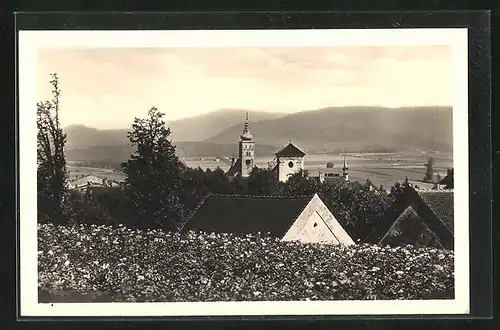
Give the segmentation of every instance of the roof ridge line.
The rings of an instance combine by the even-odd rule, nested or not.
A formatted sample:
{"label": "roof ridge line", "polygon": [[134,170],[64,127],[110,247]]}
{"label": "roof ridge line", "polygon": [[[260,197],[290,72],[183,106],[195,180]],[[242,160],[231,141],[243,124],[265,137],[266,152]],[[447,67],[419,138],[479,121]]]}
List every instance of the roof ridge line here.
{"label": "roof ridge line", "polygon": [[205,202],[207,199],[207,198],[211,196],[211,193],[208,193],[198,204],[195,208],[190,216],[186,220],[182,226],[178,229],[178,232],[182,232],[185,226],[191,221],[194,216]]}
{"label": "roof ridge line", "polygon": [[313,194],[305,195],[288,195],[290,196],[284,195],[264,195],[242,194],[210,194],[205,198],[212,197],[220,197],[241,198],[249,198],[262,199],[266,198],[283,199],[304,198],[310,198],[315,195],[314,194],[313,192]]}

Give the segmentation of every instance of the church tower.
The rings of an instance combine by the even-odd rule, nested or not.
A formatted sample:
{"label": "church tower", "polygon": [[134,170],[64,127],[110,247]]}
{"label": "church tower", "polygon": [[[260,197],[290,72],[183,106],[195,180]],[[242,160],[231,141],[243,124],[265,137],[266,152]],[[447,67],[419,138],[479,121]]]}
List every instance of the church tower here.
{"label": "church tower", "polygon": [[345,181],[349,181],[349,172],[347,163],[345,153],[344,156],[344,162],[342,170],[342,176]]}
{"label": "church tower", "polygon": [[289,144],[275,154],[277,159],[277,163],[276,168],[278,172],[278,180],[282,182],[288,181],[289,177],[298,172],[304,169],[304,159],[305,153],[294,145],[290,139]]}
{"label": "church tower", "polygon": [[240,167],[239,171],[242,177],[248,177],[254,166],[255,148],[255,143],[252,135],[250,132],[248,120],[248,112],[247,112],[243,130],[240,136],[239,149],[239,153]]}

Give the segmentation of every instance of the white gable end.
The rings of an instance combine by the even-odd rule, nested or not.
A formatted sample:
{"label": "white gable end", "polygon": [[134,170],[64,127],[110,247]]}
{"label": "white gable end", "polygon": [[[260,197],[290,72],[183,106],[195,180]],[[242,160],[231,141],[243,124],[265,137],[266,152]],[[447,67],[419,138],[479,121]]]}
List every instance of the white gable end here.
{"label": "white gable end", "polygon": [[302,228],[298,233],[294,239],[304,242],[321,242],[333,244],[339,244],[340,242],[328,227],[328,226],[318,213],[319,212],[314,212],[307,220],[307,221]]}
{"label": "white gable end", "polygon": [[309,203],[282,239],[285,241],[290,241],[297,240],[304,243],[321,243],[351,245],[355,244],[352,239],[338,222],[322,201],[316,193]]}

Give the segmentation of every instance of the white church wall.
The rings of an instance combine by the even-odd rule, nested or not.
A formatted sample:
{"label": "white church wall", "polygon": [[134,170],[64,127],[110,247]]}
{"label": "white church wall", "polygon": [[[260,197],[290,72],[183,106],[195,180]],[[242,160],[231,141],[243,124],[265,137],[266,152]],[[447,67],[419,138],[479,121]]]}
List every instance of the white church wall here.
{"label": "white church wall", "polygon": [[286,182],[290,176],[304,169],[304,159],[301,157],[281,157],[277,160],[279,161],[278,172],[279,181]]}

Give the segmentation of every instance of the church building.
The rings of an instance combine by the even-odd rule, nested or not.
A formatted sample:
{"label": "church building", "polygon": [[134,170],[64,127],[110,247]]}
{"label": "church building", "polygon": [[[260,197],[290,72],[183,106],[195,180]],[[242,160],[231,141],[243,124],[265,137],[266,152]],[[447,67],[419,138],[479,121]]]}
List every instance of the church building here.
{"label": "church building", "polygon": [[255,143],[252,135],[250,131],[248,120],[248,114],[247,112],[242,134],[240,135],[239,148],[239,152],[238,159],[235,161],[233,160],[230,168],[226,174],[231,177],[238,175],[245,177],[249,176],[254,166],[255,152]]}
{"label": "church building", "polygon": [[[245,177],[249,177],[255,165],[255,142],[251,133],[248,120],[248,113],[246,113],[246,118],[244,124],[243,130],[240,136],[238,155],[238,159],[232,159],[230,169],[225,173],[228,177],[233,178],[237,176]],[[276,153],[274,161],[269,162],[269,166],[276,175],[280,182],[286,182],[292,175],[304,170],[304,160],[306,153],[301,150],[289,140],[289,144]],[[338,174],[330,173],[322,173],[320,170],[318,175],[310,175],[310,177],[317,177],[321,182],[338,178],[344,181],[349,181],[349,171],[346,159],[344,154],[344,161],[341,178]],[[327,176],[327,174],[332,174],[332,176]]]}
{"label": "church building", "polygon": [[273,170],[277,172],[278,180],[282,182],[286,182],[290,176],[304,169],[304,158],[306,154],[298,148],[290,141],[289,144],[275,154],[277,163]]}

